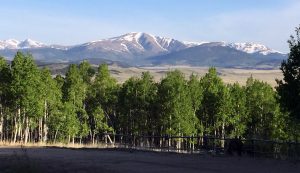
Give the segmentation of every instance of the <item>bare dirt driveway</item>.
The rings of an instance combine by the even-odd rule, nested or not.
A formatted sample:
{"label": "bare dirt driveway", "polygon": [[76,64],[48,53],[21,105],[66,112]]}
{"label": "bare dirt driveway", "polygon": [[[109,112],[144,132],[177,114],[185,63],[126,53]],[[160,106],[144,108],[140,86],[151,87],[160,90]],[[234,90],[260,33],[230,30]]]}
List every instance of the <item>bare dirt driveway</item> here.
{"label": "bare dirt driveway", "polygon": [[0,148],[0,171],[5,173],[16,172],[24,173],[29,172],[63,173],[108,172],[132,173],[139,172],[146,173],[150,172],[179,173],[199,172],[208,173],[266,173],[300,173],[300,168],[299,163],[297,164],[286,161],[282,161],[270,159],[266,159],[243,157],[231,157],[227,156],[221,157],[216,157],[201,155],[176,154],[172,153],[161,153],[137,151],[131,152],[127,150],[115,149],[71,149],[49,148],[28,148],[24,149],[18,148]]}

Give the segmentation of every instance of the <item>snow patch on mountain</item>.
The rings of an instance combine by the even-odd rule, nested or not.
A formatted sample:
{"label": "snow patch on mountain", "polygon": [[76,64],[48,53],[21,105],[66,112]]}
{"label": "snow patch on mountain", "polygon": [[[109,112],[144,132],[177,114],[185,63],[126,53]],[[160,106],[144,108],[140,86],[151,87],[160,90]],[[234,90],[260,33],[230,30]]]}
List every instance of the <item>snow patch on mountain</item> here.
{"label": "snow patch on mountain", "polygon": [[225,45],[228,46],[232,48],[234,48],[241,51],[252,54],[253,53],[259,53],[265,55],[267,55],[273,53],[277,53],[284,54],[280,52],[272,49],[266,46],[261,44],[251,43],[229,43]]}
{"label": "snow patch on mountain", "polygon": [[23,40],[25,41],[20,41],[13,39],[7,39],[9,40],[5,40],[1,41],[0,39],[0,49],[24,49],[35,48],[46,47],[46,45],[42,43],[29,39]]}
{"label": "snow patch on mountain", "polygon": [[18,44],[18,47],[22,49],[34,48],[45,47],[46,45],[42,43],[29,39],[27,39],[23,41]]}
{"label": "snow patch on mountain", "polygon": [[171,38],[156,36],[149,34],[141,32],[131,32],[126,34],[116,37],[105,39],[97,40],[78,45],[71,46],[49,45],[44,44],[34,40],[28,39],[21,41],[15,39],[11,39],[0,41],[0,50],[9,49],[21,49],[44,48],[50,48],[64,50],[68,50],[74,48],[84,47],[88,49],[113,50],[118,52],[122,52],[130,54],[142,53],[146,53],[153,52],[149,54],[166,53],[182,50],[191,47],[208,45],[213,46],[224,46],[232,48],[243,52],[252,54],[257,53],[264,55],[275,53],[284,54],[261,44],[251,43],[239,43],[217,42],[206,42],[208,41],[197,42],[181,41]]}
{"label": "snow patch on mountain", "polygon": [[184,44],[189,47],[199,46],[203,44],[209,43],[211,43],[206,41],[198,42],[184,41],[183,41]]}
{"label": "snow patch on mountain", "polygon": [[0,41],[0,49],[15,49],[17,48],[19,43],[21,43],[17,40],[13,39],[10,39],[6,40]]}

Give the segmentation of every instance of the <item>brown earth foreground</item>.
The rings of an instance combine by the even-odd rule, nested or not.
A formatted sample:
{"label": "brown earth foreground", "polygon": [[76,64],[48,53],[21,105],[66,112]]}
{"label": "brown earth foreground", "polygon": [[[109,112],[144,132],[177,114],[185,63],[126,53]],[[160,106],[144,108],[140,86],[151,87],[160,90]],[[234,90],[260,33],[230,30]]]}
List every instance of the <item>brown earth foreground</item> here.
{"label": "brown earth foreground", "polygon": [[109,172],[107,173],[113,172],[128,173],[141,172],[145,173],[150,172],[156,172],[185,173],[192,172],[215,173],[236,173],[240,172],[247,173],[299,173],[300,169],[300,165],[292,162],[258,158],[227,156],[220,157],[205,155],[193,154],[195,155],[186,154],[164,153],[133,151],[121,149],[73,149],[49,147],[29,148],[23,149],[16,147],[12,148],[6,147],[0,147],[0,173],[25,173],[29,172],[38,173],[42,172],[49,173],[62,173]]}

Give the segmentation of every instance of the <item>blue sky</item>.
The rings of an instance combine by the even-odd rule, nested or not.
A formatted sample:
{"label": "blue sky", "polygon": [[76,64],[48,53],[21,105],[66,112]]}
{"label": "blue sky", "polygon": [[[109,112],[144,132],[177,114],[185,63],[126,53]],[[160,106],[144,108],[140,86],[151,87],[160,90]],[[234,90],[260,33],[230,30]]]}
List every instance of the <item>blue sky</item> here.
{"label": "blue sky", "polygon": [[300,24],[300,1],[296,0],[182,0],[55,0],[0,0],[0,40],[14,38],[19,40],[23,40],[29,38],[49,44],[58,44],[69,45],[116,36],[130,32],[146,32],[156,35],[174,38],[179,40],[194,41],[217,41],[240,42],[255,42],[264,44],[270,47],[284,52],[288,52],[288,46],[286,42],[290,35],[294,33],[294,28]]}

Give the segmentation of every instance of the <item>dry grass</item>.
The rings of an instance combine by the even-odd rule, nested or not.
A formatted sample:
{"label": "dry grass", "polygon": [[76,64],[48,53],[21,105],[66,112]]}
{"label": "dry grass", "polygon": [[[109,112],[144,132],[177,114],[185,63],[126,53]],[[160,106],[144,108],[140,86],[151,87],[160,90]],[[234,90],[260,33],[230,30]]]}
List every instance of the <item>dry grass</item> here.
{"label": "dry grass", "polygon": [[[203,76],[208,71],[208,67],[197,67],[181,66],[159,67],[142,67],[138,68],[136,67],[124,68],[117,66],[109,66],[112,76],[116,78],[120,84],[128,79],[133,76],[138,77],[143,73],[141,72],[149,71],[154,77],[155,81],[158,81],[165,77],[166,73],[169,71],[177,69],[183,72],[187,79],[191,74],[195,74],[199,76]],[[282,74],[280,70],[274,69],[267,70],[257,69],[244,69],[222,68],[217,68],[219,75],[225,83],[233,83],[237,82],[243,85],[245,84],[247,79],[252,75],[255,78],[269,83],[273,87],[277,85],[275,79],[282,79]]]}
{"label": "dry grass", "polygon": [[34,148],[49,147],[66,148],[110,148],[115,147],[114,145],[104,144],[105,143],[91,144],[84,144],[74,143],[76,144],[68,143],[45,143],[41,142],[37,143],[25,143],[27,144],[16,142],[18,143],[4,142],[0,142],[0,148]]}

